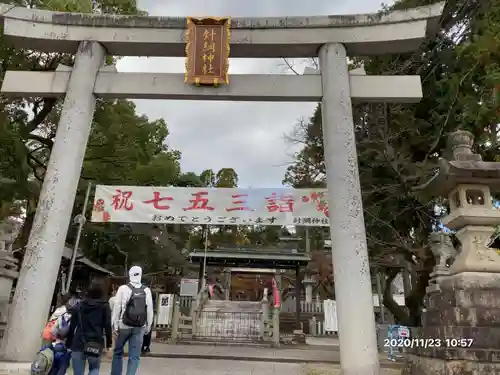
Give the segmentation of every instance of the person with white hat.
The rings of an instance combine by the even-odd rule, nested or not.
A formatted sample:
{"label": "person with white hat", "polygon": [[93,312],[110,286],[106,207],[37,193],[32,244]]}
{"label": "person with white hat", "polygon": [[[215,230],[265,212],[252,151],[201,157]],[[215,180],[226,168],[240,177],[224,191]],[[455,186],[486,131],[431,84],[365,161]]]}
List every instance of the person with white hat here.
{"label": "person with white hat", "polygon": [[113,305],[112,321],[113,327],[116,333],[116,338],[111,369],[111,375],[122,375],[123,369],[123,357],[125,344],[128,343],[128,361],[126,375],[135,375],[139,365],[143,339],[145,333],[149,333],[153,323],[153,303],[151,289],[141,284],[142,274],[142,267],[134,266],[129,271],[129,283],[119,287],[116,295],[116,299]]}

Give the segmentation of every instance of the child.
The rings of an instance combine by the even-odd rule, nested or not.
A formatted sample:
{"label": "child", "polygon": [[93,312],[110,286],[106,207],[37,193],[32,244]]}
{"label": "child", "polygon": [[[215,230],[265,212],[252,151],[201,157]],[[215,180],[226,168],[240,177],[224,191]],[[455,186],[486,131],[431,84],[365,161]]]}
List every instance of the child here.
{"label": "child", "polygon": [[43,339],[43,343],[32,364],[31,371],[31,375],[65,375],[70,363],[71,356],[64,342],[69,330],[69,321],[71,317],[70,310],[67,300],[66,303],[55,311],[50,318],[42,334]]}
{"label": "child", "polygon": [[56,334],[56,338],[54,342],[42,346],[31,366],[31,375],[65,375],[70,363],[70,354],[64,342],[64,338],[60,334]]}
{"label": "child", "polygon": [[69,323],[71,316],[71,310],[74,306],[70,304],[69,296],[63,296],[63,305],[56,309],[49,319],[49,320],[42,333],[43,343],[48,344],[54,341],[56,337],[56,333],[58,333],[63,337],[66,335],[69,328]]}

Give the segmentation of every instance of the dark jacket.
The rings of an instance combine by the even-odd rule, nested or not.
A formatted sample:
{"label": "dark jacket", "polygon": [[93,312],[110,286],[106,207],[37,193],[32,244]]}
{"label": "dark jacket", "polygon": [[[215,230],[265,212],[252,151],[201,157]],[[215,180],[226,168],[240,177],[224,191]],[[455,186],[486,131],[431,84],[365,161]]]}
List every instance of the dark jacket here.
{"label": "dark jacket", "polygon": [[[104,347],[111,348],[112,342],[111,313],[109,303],[106,301],[86,299],[81,302],[77,308],[73,309],[71,317],[69,331],[66,340],[67,347],[76,352],[83,352],[85,342],[99,342]],[[107,339],[104,341],[104,334]],[[79,327],[82,323],[83,327]]]}

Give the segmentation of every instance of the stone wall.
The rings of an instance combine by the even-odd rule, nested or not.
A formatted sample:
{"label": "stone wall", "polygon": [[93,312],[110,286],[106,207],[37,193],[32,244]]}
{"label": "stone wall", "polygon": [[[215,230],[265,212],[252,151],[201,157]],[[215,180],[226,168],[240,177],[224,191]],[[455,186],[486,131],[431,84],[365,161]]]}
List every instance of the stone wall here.
{"label": "stone wall", "polygon": [[408,350],[407,364],[404,375],[477,375],[500,374],[500,276],[495,274],[465,273],[454,276],[448,277],[446,281],[440,283],[441,290],[437,290],[428,294],[427,310],[424,314],[423,326],[414,337],[421,338],[418,345],[414,344],[414,348]]}
{"label": "stone wall", "polygon": [[219,340],[250,341],[258,340],[260,337],[260,319],[255,315],[249,315],[230,312],[215,312],[211,313],[203,313],[199,322],[198,333],[199,337],[203,338]]}
{"label": "stone wall", "polygon": [[232,301],[225,301],[209,300],[201,314],[197,329],[197,338],[202,339],[218,341],[256,341],[260,340],[262,336],[261,329],[261,302]]}

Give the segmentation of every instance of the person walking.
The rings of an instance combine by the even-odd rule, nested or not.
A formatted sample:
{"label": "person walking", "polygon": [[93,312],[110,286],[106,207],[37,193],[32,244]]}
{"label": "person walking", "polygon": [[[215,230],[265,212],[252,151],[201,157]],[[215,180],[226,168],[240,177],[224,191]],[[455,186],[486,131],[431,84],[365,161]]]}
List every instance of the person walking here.
{"label": "person walking", "polygon": [[[152,333],[152,329],[150,330],[145,332],[143,339],[142,349],[141,351],[142,355],[152,352],[150,347],[151,345]],[[156,312],[156,303],[155,294],[152,293],[153,312],[153,316],[155,316]],[[149,283],[149,286],[151,290],[151,283]]]}
{"label": "person walking", "polygon": [[48,344],[52,342],[56,339],[56,333],[58,333],[60,337],[64,337],[67,333],[69,328],[69,324],[71,316],[71,311],[75,306],[71,304],[72,302],[68,295],[62,295],[62,305],[55,310],[50,317],[42,333],[43,343]]}
{"label": "person walking", "polygon": [[109,299],[109,303],[111,311],[112,312],[114,311],[114,307],[116,302],[116,294],[117,292],[115,287],[113,287],[112,294],[110,298]]}
{"label": "person walking", "polygon": [[139,365],[144,334],[150,333],[153,322],[153,303],[151,289],[141,284],[142,274],[142,268],[134,265],[129,271],[129,283],[119,287],[116,296],[112,317],[113,327],[117,335],[112,358],[111,375],[122,375],[123,369],[123,364],[124,346],[128,342],[128,359],[126,375],[135,375]]}
{"label": "person walking", "polygon": [[[109,304],[111,313],[113,313],[115,304],[116,302],[116,293],[117,291],[115,286],[113,286],[112,293],[112,295],[109,300]],[[113,329],[113,343],[117,342],[116,341],[116,333]],[[113,325],[112,326],[113,328]]]}
{"label": "person walking", "polygon": [[73,375],[84,375],[86,362],[88,362],[89,368],[89,375],[98,375],[99,371],[102,353],[108,354],[112,344],[112,336],[111,313],[108,301],[103,299],[104,294],[102,287],[99,283],[93,282],[87,292],[87,296],[78,305],[72,312],[68,334],[66,338],[66,345],[71,351],[71,362],[73,370]]}
{"label": "person walking", "polygon": [[78,286],[73,293],[71,295],[70,299],[68,303],[73,307],[79,306],[78,305],[82,299],[81,297],[82,293],[81,289]]}

